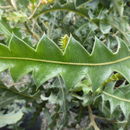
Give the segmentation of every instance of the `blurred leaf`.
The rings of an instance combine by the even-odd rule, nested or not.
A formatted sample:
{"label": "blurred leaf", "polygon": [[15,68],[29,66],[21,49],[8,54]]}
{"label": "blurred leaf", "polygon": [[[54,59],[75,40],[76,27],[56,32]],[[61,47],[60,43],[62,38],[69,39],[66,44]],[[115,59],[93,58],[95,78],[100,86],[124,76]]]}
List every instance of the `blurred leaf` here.
{"label": "blurred leaf", "polygon": [[124,8],[124,1],[122,0],[112,0],[112,1],[114,5],[114,9],[115,7],[118,12],[120,16],[123,16]]}
{"label": "blurred leaf", "polygon": [[12,12],[9,14],[8,15],[6,18],[8,21],[12,21],[17,23],[20,22],[25,22],[27,19],[27,15],[24,13],[20,11],[19,12],[17,11],[13,12]]}
{"label": "blurred leaf", "polygon": [[24,113],[20,110],[17,112],[13,112],[6,114],[2,114],[4,113],[0,112],[0,128],[5,126],[8,125],[16,123],[22,118],[23,114]]}
{"label": "blurred leaf", "polygon": [[15,9],[17,9],[16,2],[15,0],[10,0],[12,5]]}
{"label": "blurred leaf", "polygon": [[111,28],[112,28],[108,23],[107,21],[103,21],[103,19],[100,23],[100,27],[101,31],[103,34],[107,34],[110,33]]}
{"label": "blurred leaf", "polygon": [[12,32],[11,31],[10,27],[8,26],[7,21],[3,19],[3,20],[0,21],[0,33],[3,33],[7,38],[11,37]]}

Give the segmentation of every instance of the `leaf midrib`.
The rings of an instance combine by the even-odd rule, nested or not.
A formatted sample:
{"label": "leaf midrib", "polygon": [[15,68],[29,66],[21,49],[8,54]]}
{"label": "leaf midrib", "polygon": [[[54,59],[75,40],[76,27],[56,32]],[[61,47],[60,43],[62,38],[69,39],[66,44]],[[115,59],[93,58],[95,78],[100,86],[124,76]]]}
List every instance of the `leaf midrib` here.
{"label": "leaf midrib", "polygon": [[111,94],[104,91],[103,90],[103,94],[107,95],[108,96],[116,99],[124,102],[130,103],[130,100],[116,96]]}
{"label": "leaf midrib", "polygon": [[47,9],[46,11],[42,11],[38,14],[35,14],[33,17],[35,18],[42,14],[46,14],[54,11],[68,11],[73,12],[79,15],[80,16],[84,17],[84,18],[88,19],[88,17],[84,14],[79,12],[79,11],[67,8],[50,8],[52,9]]}
{"label": "leaf midrib", "polygon": [[18,57],[0,57],[1,61],[2,59],[5,60],[17,60],[32,61],[45,63],[58,64],[63,65],[67,65],[82,66],[102,66],[114,64],[125,61],[129,59],[130,59],[130,56],[128,56],[114,61],[113,61],[101,63],[80,63],[70,62],[56,61],[51,60],[39,59],[32,58]]}

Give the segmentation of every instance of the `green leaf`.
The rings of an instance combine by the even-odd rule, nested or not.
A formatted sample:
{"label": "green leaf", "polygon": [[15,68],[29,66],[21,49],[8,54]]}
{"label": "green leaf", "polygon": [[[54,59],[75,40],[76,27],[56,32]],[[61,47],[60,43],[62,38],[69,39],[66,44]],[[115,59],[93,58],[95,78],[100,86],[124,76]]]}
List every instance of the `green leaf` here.
{"label": "green leaf", "polygon": [[122,15],[123,17],[124,5],[124,1],[122,0],[114,0],[112,1],[115,8],[121,17]]}
{"label": "green leaf", "polygon": [[123,41],[121,39],[117,38],[118,45],[118,49],[116,53],[112,53],[101,41],[96,38],[92,52],[90,54],[85,50],[81,44],[72,37],[70,39],[66,47],[64,52],[62,52],[58,46],[51,40],[44,35],[39,42],[35,50],[34,48],[33,48],[28,45],[23,41],[16,36],[15,35],[11,38],[10,42],[9,47],[6,46],[2,44],[0,44],[0,66],[1,64],[0,70],[2,71],[8,68],[10,69],[10,72],[14,80],[18,80],[19,79],[26,74],[30,72],[33,72],[33,77],[35,82],[38,88],[42,83],[58,75],[61,75],[67,87],[71,89],[88,74],[92,83],[93,88],[94,92],[98,87],[100,87],[105,80],[110,76],[113,71],[116,71],[120,73],[129,81],[130,81],[130,77],[129,68],[130,67],[129,60],[130,56],[129,55],[129,51],[127,47]]}
{"label": "green leaf", "polygon": [[6,19],[4,19],[4,18],[0,20],[0,34],[2,34],[8,39],[10,39],[12,35],[12,33],[15,33],[17,36],[22,37],[21,34],[20,29],[16,27],[12,28],[9,26],[9,24]]}
{"label": "green leaf", "polygon": [[20,110],[17,112],[13,112],[6,114],[4,114],[0,112],[0,127],[3,127],[7,125],[13,124],[17,122],[22,118],[23,114],[24,113]]}
{"label": "green leaf", "polygon": [[102,20],[100,23],[100,29],[103,34],[108,34],[110,32],[111,28],[111,26],[106,22],[108,21]]}
{"label": "green leaf", "polygon": [[21,11],[17,11],[9,13],[8,17],[6,19],[9,21],[15,21],[13,22],[18,23],[18,22],[21,23],[19,22],[24,23],[27,19],[27,18],[26,14]]}
{"label": "green leaf", "polygon": [[120,107],[125,116],[126,116],[127,118],[130,113],[130,91],[129,86],[124,86],[124,85],[118,88],[115,88],[115,90],[113,85],[113,88],[111,84],[109,84],[105,89],[103,92],[102,97],[103,101],[109,101],[110,105],[110,109],[112,114],[116,108],[119,107]]}
{"label": "green leaf", "polygon": [[[125,40],[128,44],[129,46],[130,42],[130,34],[129,36],[130,33],[129,24],[126,18],[119,18],[117,19],[116,17],[112,16],[108,16],[108,21],[109,25],[110,25],[114,28],[118,30],[123,36]],[[123,24],[120,24],[121,23]]]}
{"label": "green leaf", "polygon": [[36,17],[42,14],[44,14],[55,11],[68,11],[76,13],[81,16],[86,17],[84,18],[88,18],[88,14],[86,13],[88,13],[88,9],[80,7],[76,7],[76,5],[74,3],[70,2],[66,3],[68,4],[61,5],[58,3],[53,6],[49,7],[45,7],[39,12],[34,15],[34,17]]}
{"label": "green leaf", "polygon": [[7,38],[11,36],[11,30],[7,23],[8,22],[4,19],[0,21],[0,33],[3,33]]}
{"label": "green leaf", "polygon": [[[19,100],[22,99],[26,99],[24,100],[29,101],[36,100],[36,97],[38,93],[36,91],[35,95],[31,95],[27,93],[27,89],[23,90],[25,91],[20,92],[14,88],[14,85],[12,88],[8,88],[5,86],[0,84],[0,98],[1,96],[0,101],[0,106],[4,107],[9,104],[13,103],[15,99]],[[5,98],[6,96],[6,100]]]}

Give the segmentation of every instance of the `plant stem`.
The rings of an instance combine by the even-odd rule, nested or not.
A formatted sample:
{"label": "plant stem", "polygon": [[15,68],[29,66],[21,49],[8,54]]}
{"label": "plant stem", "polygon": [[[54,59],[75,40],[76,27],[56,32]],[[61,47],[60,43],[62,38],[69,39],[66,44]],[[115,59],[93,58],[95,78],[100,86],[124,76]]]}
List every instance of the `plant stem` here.
{"label": "plant stem", "polygon": [[26,21],[24,24],[28,32],[37,40],[39,40],[39,36],[34,32],[31,30],[30,29],[27,24]]}
{"label": "plant stem", "polygon": [[17,9],[16,1],[14,0],[10,0],[10,2],[12,6],[16,11]]}
{"label": "plant stem", "polygon": [[15,94],[22,97],[23,98],[31,100],[35,99],[31,96],[26,95],[22,93],[20,93],[14,90],[10,89],[8,89],[8,88],[1,85],[0,84],[0,88]]}
{"label": "plant stem", "polygon": [[28,19],[31,20],[29,19],[33,19],[32,18],[41,4],[42,0],[39,0],[39,1],[36,7],[32,13],[29,17]]}
{"label": "plant stem", "polygon": [[126,120],[122,121],[112,120],[102,117],[94,115],[94,119],[95,118],[106,121],[107,122],[120,124],[124,124],[128,122],[129,121],[124,121]]}
{"label": "plant stem", "polygon": [[7,9],[12,7],[9,5],[7,6],[0,6],[0,9]]}
{"label": "plant stem", "polygon": [[95,121],[95,117],[92,112],[92,110],[90,106],[88,106],[88,110],[90,118],[90,122],[91,121],[89,125],[89,129],[91,126],[96,130],[100,130]]}

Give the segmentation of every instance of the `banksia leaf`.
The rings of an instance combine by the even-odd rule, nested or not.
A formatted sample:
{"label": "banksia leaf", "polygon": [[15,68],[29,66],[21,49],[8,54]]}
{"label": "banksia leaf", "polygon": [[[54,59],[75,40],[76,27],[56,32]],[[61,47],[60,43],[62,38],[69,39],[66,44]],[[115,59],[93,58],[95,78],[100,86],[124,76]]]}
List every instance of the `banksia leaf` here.
{"label": "banksia leaf", "polygon": [[77,41],[71,36],[68,41],[67,45],[64,51],[60,51],[62,50],[51,40],[45,35],[41,38],[35,50],[34,48],[33,48],[28,45],[23,41],[17,37],[18,36],[13,35],[10,41],[9,46],[6,46],[2,44],[0,44],[0,71],[2,71],[6,69],[10,69],[10,72],[14,80],[18,80],[19,79],[26,74],[30,72],[32,72],[33,76],[35,82],[38,87],[43,83],[51,78],[56,77],[54,76],[60,75],[63,79],[66,85],[69,89],[71,89],[80,81],[87,75],[89,76],[92,82],[93,89],[94,91],[100,87],[107,78],[111,75],[113,71],[119,72],[121,74],[130,82],[130,71],[129,73],[130,67],[130,56],[128,47],[125,44],[122,40],[118,38],[117,40],[118,44],[118,47],[117,52],[114,53],[105,46],[99,39],[95,38],[94,46],[92,51],[91,54],[87,52],[87,50]]}
{"label": "banksia leaf", "polygon": [[111,86],[107,86],[103,92],[102,97],[103,101],[106,102],[104,101],[109,101],[110,105],[110,109],[112,114],[116,108],[119,107],[120,107],[123,113],[126,117],[128,117],[130,112],[130,91],[129,86],[125,86],[125,85],[118,88],[114,88],[114,85],[113,87],[110,85]]}

